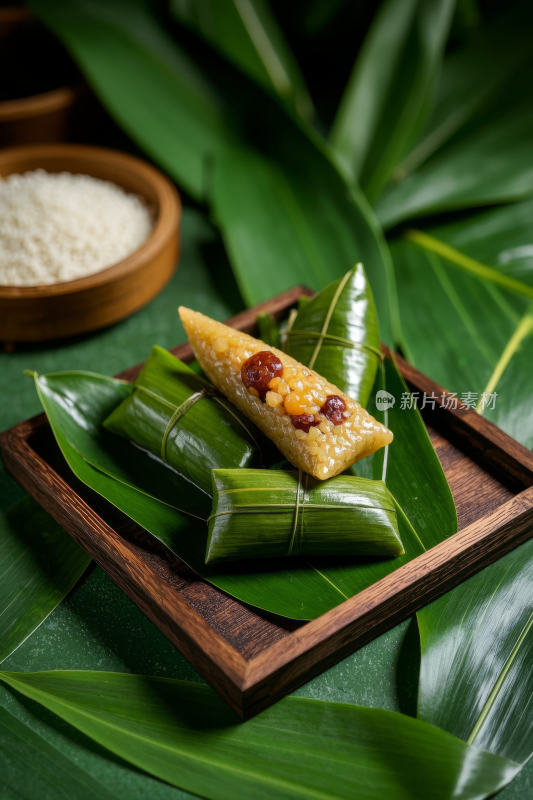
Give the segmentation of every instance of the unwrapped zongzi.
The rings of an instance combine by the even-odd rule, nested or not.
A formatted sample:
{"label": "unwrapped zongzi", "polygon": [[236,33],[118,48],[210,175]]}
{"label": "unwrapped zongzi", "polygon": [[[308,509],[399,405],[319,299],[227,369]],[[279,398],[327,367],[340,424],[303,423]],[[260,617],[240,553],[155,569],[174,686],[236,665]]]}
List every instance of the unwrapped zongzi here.
{"label": "unwrapped zongzi", "polygon": [[213,320],[201,314],[182,307],[180,316],[199,364],[216,387],[266,434],[293,465],[321,480],[332,477],[344,471],[354,463],[390,443],[393,437],[392,433],[364,410],[360,404],[312,370],[305,367],[286,354],[248,335]]}
{"label": "unwrapped zongzi", "polygon": [[213,509],[208,521],[208,540],[206,552],[206,563],[265,557],[336,555],[397,556],[404,552],[398,532],[397,517],[393,498],[383,482],[343,475],[324,481],[319,481],[300,471],[240,470],[213,470]]}
{"label": "unwrapped zongzi", "polygon": [[135,389],[111,414],[103,423],[106,429],[127,439],[160,458],[205,492],[211,495],[212,487],[211,470],[215,468],[251,467],[254,460],[260,461],[252,425],[223,398],[215,394],[213,387],[186,365],[161,347],[155,346],[135,382]]}

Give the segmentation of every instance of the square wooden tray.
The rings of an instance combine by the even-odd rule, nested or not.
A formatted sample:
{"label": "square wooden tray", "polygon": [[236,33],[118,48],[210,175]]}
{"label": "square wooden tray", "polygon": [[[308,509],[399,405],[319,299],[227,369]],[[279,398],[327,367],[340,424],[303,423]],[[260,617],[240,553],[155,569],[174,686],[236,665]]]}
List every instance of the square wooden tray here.
{"label": "square wooden tray", "polygon": [[[422,413],[451,488],[459,514],[459,532],[312,622],[300,623],[260,612],[232,598],[201,579],[144,530],[75,478],[63,459],[44,414],[18,424],[0,436],[0,449],[7,469],[116,582],[242,718],[249,718],[340,660],[533,535],[533,481],[533,454],[472,410],[461,407],[456,410],[444,409],[439,400],[433,410],[428,407]],[[228,321],[229,325],[254,334],[257,312],[270,312],[281,319],[303,294],[311,294],[305,287],[297,287]],[[412,390],[447,397],[447,392],[399,358],[400,369]],[[188,344],[173,349],[172,353],[187,362],[194,357]],[[141,365],[137,365],[118,376],[133,381]]]}

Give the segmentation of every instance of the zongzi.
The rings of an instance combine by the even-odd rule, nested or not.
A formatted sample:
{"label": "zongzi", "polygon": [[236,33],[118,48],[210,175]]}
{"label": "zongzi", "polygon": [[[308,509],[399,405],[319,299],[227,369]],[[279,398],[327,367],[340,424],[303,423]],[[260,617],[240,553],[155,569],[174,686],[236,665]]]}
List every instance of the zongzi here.
{"label": "zongzi", "polygon": [[404,552],[398,532],[397,516],[393,498],[383,482],[343,475],[324,481],[319,481],[300,471],[240,470],[213,470],[213,509],[208,521],[208,541],[206,551],[206,563],[265,557],[336,555],[397,556]]}
{"label": "zongzi", "polygon": [[211,495],[212,485],[212,468],[251,467],[254,459],[260,461],[255,434],[259,434],[248,421],[223,398],[216,394],[212,386],[189,367],[161,347],[155,346],[134,383],[135,389],[111,414],[103,423],[106,429],[127,439],[158,457],[205,492]]}
{"label": "zongzi", "polygon": [[356,402],[311,369],[305,367],[286,354],[248,335],[181,306],[180,316],[198,362],[213,384],[272,440],[290,463],[321,480],[332,477],[344,471],[354,463],[390,443],[393,437],[390,431],[371,416]]}
{"label": "zongzi", "polygon": [[377,314],[371,290],[362,264],[358,264],[342,278],[329,285],[301,306],[291,320],[286,335],[285,351],[298,361],[313,369],[340,387],[343,391],[366,407],[380,361],[380,343]]}

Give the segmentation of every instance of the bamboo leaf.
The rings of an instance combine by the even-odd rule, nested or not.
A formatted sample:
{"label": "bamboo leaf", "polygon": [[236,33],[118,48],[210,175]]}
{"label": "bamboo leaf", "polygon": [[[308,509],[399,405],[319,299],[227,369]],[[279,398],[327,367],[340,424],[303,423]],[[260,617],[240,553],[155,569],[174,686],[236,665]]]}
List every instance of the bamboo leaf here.
{"label": "bamboo leaf", "polygon": [[532,290],[533,278],[530,237],[531,200],[510,207],[505,207],[441,226],[393,243],[392,248],[400,290],[403,330],[410,357],[417,367],[459,397],[470,392],[470,401],[483,414],[528,447],[533,447],[533,418],[530,400],[532,385],[530,365],[533,354]]}
{"label": "bamboo leaf", "polygon": [[343,474],[326,481],[319,481],[299,471],[287,470],[213,469],[213,508],[208,520],[208,542],[206,552],[206,563],[278,556],[319,556],[327,554],[388,557],[402,555],[404,551],[398,535],[398,522],[394,501],[383,482]]}
{"label": "bamboo leaf", "polygon": [[[251,561],[212,567],[204,565],[207,527],[198,517],[207,518],[209,511],[205,506],[205,494],[194,497],[192,484],[181,479],[177,474],[126,441],[98,429],[98,420],[103,421],[109,413],[113,394],[117,406],[132,387],[119,381],[83,372],[72,372],[39,377],[37,387],[59,446],[70,468],[80,480],[107,499],[161,541],[174,553],[205,579],[244,602],[294,619],[313,619],[421,553],[424,547],[406,517],[399,513],[399,533],[406,553],[394,559],[343,558],[340,571],[332,559],[305,561],[301,559]],[[432,534],[427,541],[435,542]]]}
{"label": "bamboo leaf", "polygon": [[470,46],[447,59],[444,66],[438,100],[429,125],[418,144],[395,171],[395,179],[400,182],[386,191],[376,204],[377,215],[384,227],[389,228],[403,220],[460,208],[474,207],[518,200],[531,195],[533,191],[532,148],[533,114],[531,110],[531,86],[528,76],[533,65],[529,33],[533,19],[531,4],[523,3],[482,30]]}
{"label": "bamboo leaf", "polygon": [[418,613],[422,652],[418,702],[419,717],[481,748],[521,763],[525,762],[533,752],[533,601],[531,590],[533,578],[533,540],[529,540]]}
{"label": "bamboo leaf", "polygon": [[89,800],[117,800],[119,795],[94,778],[87,770],[80,768],[74,758],[70,758],[46,741],[44,737],[19,720],[6,707],[0,707],[0,756],[2,764],[2,775],[0,779],[0,794],[7,800],[18,800],[18,798],[32,798],[38,795],[49,800]]}
{"label": "bamboo leaf", "polygon": [[215,164],[213,172],[213,208],[242,293],[249,304],[254,304],[299,283],[318,289],[345,274],[347,266],[363,260],[374,292],[384,342],[400,340],[393,271],[387,246],[372,211],[359,190],[347,188],[340,176],[317,145],[295,132],[292,142],[286,140],[274,153],[266,154],[242,148],[227,151]]}
{"label": "bamboo leaf", "polygon": [[175,18],[199,33],[227,58],[261,85],[282,98],[289,107],[305,118],[309,118],[313,111],[311,100],[307,91],[304,79],[297,62],[266,0],[202,0],[193,4],[185,0],[171,0],[170,9]]}
{"label": "bamboo leaf", "polygon": [[342,278],[324,289],[300,309],[287,330],[285,350],[297,360],[315,370],[351,397],[366,407],[381,358],[378,320],[372,293],[362,264],[358,264]]}
{"label": "bamboo leaf", "polygon": [[470,38],[467,46],[452,52],[444,61],[434,106],[420,139],[406,158],[398,165],[393,177],[394,182],[400,182],[429,158],[453,136],[482,110],[496,107],[508,85],[522,71],[527,69],[531,58],[530,37],[529,33],[532,17],[530,3],[522,2],[483,24]]}
{"label": "bamboo leaf", "polygon": [[363,260],[374,289],[384,340],[390,343],[399,339],[392,265],[384,238],[367,203],[355,187],[349,191],[316,137],[282,108],[276,100],[219,61],[209,70],[209,58],[194,61],[184,46],[173,41],[154,17],[145,1],[74,0],[67,4],[59,0],[32,0],[32,7],[69,48],[106,106],[132,138],[183,187],[197,199],[209,201],[222,232],[240,290],[250,306],[300,282],[318,288],[345,273],[347,265]]}
{"label": "bamboo leaf", "polygon": [[20,501],[0,517],[0,663],[19,647],[46,618],[69,592],[84,572],[91,560],[65,531],[29,497]]}
{"label": "bamboo leaf", "polygon": [[215,393],[212,386],[166,350],[155,345],[136,379],[133,390],[125,399],[103,422],[104,428],[131,441],[144,450],[157,455],[193,484],[208,494],[212,495],[212,469],[248,467],[255,461],[260,462],[259,444],[260,434],[250,422]]}
{"label": "bamboo leaf", "polygon": [[48,673],[0,673],[1,678],[14,689],[40,703],[118,755],[154,775],[184,789],[217,800],[228,800],[237,794],[255,799],[280,798],[376,798],[376,791],[389,798],[433,798],[440,800],[484,798],[506,785],[519,770],[511,761],[482,751],[420,721],[393,712],[301,698],[287,698],[246,723],[239,723],[235,713],[208,687],[176,680],[103,672],[59,671]]}
{"label": "bamboo leaf", "polygon": [[370,201],[375,202],[396,166],[416,138],[424,121],[433,93],[455,4],[453,0],[388,0],[380,9],[365,40],[344,95],[331,133],[331,143],[348,174],[358,180]]}

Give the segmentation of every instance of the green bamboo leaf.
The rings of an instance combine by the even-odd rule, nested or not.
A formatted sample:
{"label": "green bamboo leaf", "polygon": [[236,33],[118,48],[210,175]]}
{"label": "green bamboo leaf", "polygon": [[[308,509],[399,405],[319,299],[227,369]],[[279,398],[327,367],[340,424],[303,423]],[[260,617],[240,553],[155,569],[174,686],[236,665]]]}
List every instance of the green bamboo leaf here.
{"label": "green bamboo leaf", "polygon": [[302,73],[281,29],[271,11],[267,0],[201,0],[192,4],[186,0],[171,0],[170,11],[179,21],[200,33],[205,39],[238,67],[261,85],[279,96],[294,110],[304,118],[309,118],[313,111],[312,105]]}
{"label": "green bamboo leaf", "polygon": [[511,207],[505,207],[394,241],[392,248],[400,291],[403,330],[410,358],[417,367],[447,389],[465,397],[481,413],[528,447],[533,447],[533,413],[530,400],[533,384],[530,366],[533,355],[533,275],[530,239],[530,221],[533,201],[526,201]]}
{"label": "green bamboo leaf", "polygon": [[349,175],[357,179],[371,202],[375,202],[398,162],[402,159],[420,131],[431,101],[455,4],[454,0],[388,0],[379,10],[363,45],[341,103],[331,134],[332,147]]}
{"label": "green bamboo leaf", "polygon": [[533,749],[533,601],[531,589],[533,578],[533,539],[494,563],[418,613],[422,652],[418,702],[418,717],[484,749],[523,764],[531,756]]}
{"label": "green bamboo leaf", "polygon": [[281,349],[281,340],[280,327],[274,316],[268,313],[266,314],[257,314],[258,337],[259,339],[269,345],[278,349]]}
{"label": "green bamboo leaf", "polygon": [[533,66],[529,33],[533,19],[533,10],[530,3],[523,3],[481,31],[468,48],[453,55],[445,62],[438,99],[429,126],[414,149],[396,169],[394,177],[398,184],[389,188],[376,203],[377,215],[384,227],[389,228],[404,220],[459,208],[476,207],[521,199],[533,194],[532,143],[533,121],[531,84],[528,78]]}
{"label": "green bamboo leaf", "polygon": [[1,679],[14,689],[40,703],[119,756],[158,777],[184,789],[215,800],[232,800],[237,795],[260,800],[271,798],[357,798],[372,800],[376,797],[446,800],[484,798],[501,788],[513,778],[519,768],[511,762],[468,745],[449,734],[417,720],[393,712],[301,698],[286,698],[247,723],[240,723],[232,710],[209,687],[177,680],[103,672],[61,671],[46,673],[0,673]]}
{"label": "green bamboo leaf", "polygon": [[531,59],[530,32],[532,17],[531,4],[523,2],[485,23],[472,35],[466,47],[453,51],[444,61],[435,104],[421,137],[411,152],[398,166],[393,176],[393,182],[400,182],[423,163],[482,110],[496,107],[502,94],[521,71],[526,70]]}
{"label": "green bamboo leaf", "polygon": [[48,616],[74,586],[92,560],[58,524],[29,497],[20,501],[4,514],[0,515],[0,663],[19,647]]}
{"label": "green bamboo leaf", "polygon": [[373,290],[381,326],[382,340],[388,343],[400,340],[393,271],[387,246],[371,209],[357,188],[348,189],[340,176],[318,146],[295,130],[276,150],[270,142],[271,155],[243,149],[228,150],[215,164],[213,172],[213,208],[243,296],[252,305],[301,282],[317,290],[345,274],[347,265],[363,260]]}
{"label": "green bamboo leaf", "polygon": [[[424,551],[424,546],[405,515],[398,513],[399,534],[405,550],[404,555],[384,560],[358,557],[342,558],[342,569],[337,569],[338,559],[305,560],[301,559],[250,561],[211,567],[204,565],[208,526],[204,521],[211,510],[205,506],[206,495],[200,491],[195,497],[192,484],[124,440],[98,428],[109,413],[113,394],[117,406],[132,387],[119,381],[83,372],[72,372],[38,377],[36,382],[39,394],[60,448],[75,475],[159,539],[174,553],[205,579],[244,602],[294,619],[312,619],[337,605]],[[429,546],[438,541],[442,533],[438,528],[427,540]],[[406,440],[417,440],[407,433]],[[431,464],[427,474],[433,475]]]}
{"label": "green bamboo leaf", "polygon": [[[355,594],[391,572],[399,566],[429,549],[457,531],[457,516],[454,501],[441,465],[429,438],[427,430],[415,405],[405,402],[411,396],[394,363],[386,360],[377,375],[368,410],[394,433],[394,442],[372,456],[357,463],[350,468],[351,473],[376,480],[384,480],[396,502],[401,538],[407,553],[390,562],[374,559],[360,559],[358,570],[348,569],[340,559],[324,559],[320,565],[313,559],[309,559],[325,576],[348,596]],[[383,411],[376,406],[376,394],[379,390],[388,392],[394,399],[394,404]]]}
{"label": "green bamboo leaf", "polygon": [[206,57],[195,62],[183,46],[172,40],[156,19],[145,0],[74,0],[67,4],[59,0],[32,0],[32,8],[65,43],[108,109],[132,138],[183,187],[196,198],[209,201],[222,232],[241,293],[249,306],[304,281],[316,289],[343,275],[347,265],[363,260],[374,289],[384,342],[400,341],[392,264],[383,235],[365,199],[356,188],[348,189],[315,135],[282,107],[278,101],[239,74]]}
{"label": "green bamboo leaf", "polygon": [[319,556],[327,554],[387,557],[402,555],[404,551],[398,535],[397,514],[393,498],[383,482],[345,475],[339,475],[326,482],[317,480],[297,470],[213,469],[213,508],[208,520],[209,526],[206,563],[278,556]]}
{"label": "green bamboo leaf", "polygon": [[104,428],[131,441],[144,450],[157,455],[192,483],[208,494],[212,495],[212,469],[252,466],[253,462],[260,463],[260,433],[251,423],[214,391],[213,387],[186,365],[161,347],[155,346],[136,379],[133,390],[103,422]]}
{"label": "green bamboo leaf", "polygon": [[351,397],[366,407],[381,359],[378,320],[372,293],[362,264],[358,264],[342,278],[325,288],[298,311],[287,332],[285,350],[297,360],[315,370]]}
{"label": "green bamboo leaf", "polygon": [[2,766],[2,775],[0,779],[0,795],[7,800],[16,800],[24,798],[43,797],[50,800],[118,800],[119,795],[92,776],[89,771],[80,767],[73,758],[67,756],[18,719],[6,707],[0,707],[0,758]]}

